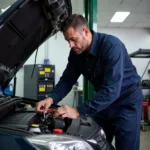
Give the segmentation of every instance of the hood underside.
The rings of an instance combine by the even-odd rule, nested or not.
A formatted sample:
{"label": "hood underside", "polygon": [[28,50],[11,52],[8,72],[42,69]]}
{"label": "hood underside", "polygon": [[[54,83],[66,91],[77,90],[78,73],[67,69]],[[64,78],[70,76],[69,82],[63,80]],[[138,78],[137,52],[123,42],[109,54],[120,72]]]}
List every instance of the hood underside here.
{"label": "hood underside", "polygon": [[12,5],[9,9],[0,16],[0,46],[1,50],[0,59],[0,85],[3,90],[7,85],[30,56],[46,39],[52,36],[59,31],[62,23],[72,12],[71,4],[70,0],[19,0]]}

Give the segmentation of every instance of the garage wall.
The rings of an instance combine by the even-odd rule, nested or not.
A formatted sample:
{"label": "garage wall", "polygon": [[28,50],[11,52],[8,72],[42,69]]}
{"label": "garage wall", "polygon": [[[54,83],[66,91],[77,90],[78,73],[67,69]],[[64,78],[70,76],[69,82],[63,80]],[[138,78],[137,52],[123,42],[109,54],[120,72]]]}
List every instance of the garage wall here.
{"label": "garage wall", "polygon": [[[37,60],[37,63],[43,63],[43,61],[45,57],[45,54],[50,59],[50,63],[53,64],[55,64],[56,68],[56,78],[55,82],[57,83],[63,71],[66,66],[69,53],[70,49],[68,43],[65,41],[63,36],[62,33],[58,33],[57,36],[53,36],[52,38],[48,40],[48,54],[46,51],[46,47],[44,43],[39,49]],[[145,29],[128,29],[104,28],[100,28],[102,29],[98,29],[98,31],[105,33],[111,34],[116,36],[122,40],[125,44],[128,50],[128,54],[129,53],[133,52],[140,48],[144,48],[146,49],[150,48],[150,34],[149,30]],[[23,84],[24,86],[23,79],[23,70],[24,72],[23,68],[18,72],[17,76],[18,80],[17,84],[16,95],[21,96],[23,96]],[[146,66],[148,62],[148,59],[133,59],[133,62],[137,68],[138,73],[141,75],[142,75],[143,71]],[[64,104],[65,103],[69,105],[72,105],[73,94],[72,90],[68,95],[63,101],[62,103]],[[28,60],[26,63],[27,64],[33,64],[34,62],[35,52]],[[79,80],[79,85],[82,86],[82,75]],[[144,77],[145,78],[150,78],[147,73],[146,73]]]}

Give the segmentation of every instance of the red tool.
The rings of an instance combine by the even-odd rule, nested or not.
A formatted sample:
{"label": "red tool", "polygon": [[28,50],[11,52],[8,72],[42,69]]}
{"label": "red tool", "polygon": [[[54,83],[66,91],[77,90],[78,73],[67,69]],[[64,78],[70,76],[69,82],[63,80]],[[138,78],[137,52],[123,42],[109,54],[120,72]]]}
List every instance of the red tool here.
{"label": "red tool", "polygon": [[63,130],[61,129],[54,129],[53,132],[55,134],[62,134],[63,132]]}
{"label": "red tool", "polygon": [[[56,109],[49,109],[49,111],[48,109],[46,113],[55,113],[56,111]],[[42,111],[45,107],[43,106],[41,107]]]}
{"label": "red tool", "polygon": [[46,113],[55,113],[56,111],[56,109],[51,109],[46,111],[48,112]]}

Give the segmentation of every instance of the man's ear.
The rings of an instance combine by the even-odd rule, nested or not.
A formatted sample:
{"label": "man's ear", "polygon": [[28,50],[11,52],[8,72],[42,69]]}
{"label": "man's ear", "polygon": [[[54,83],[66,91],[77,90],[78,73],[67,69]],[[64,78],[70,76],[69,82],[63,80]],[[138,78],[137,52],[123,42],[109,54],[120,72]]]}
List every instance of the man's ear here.
{"label": "man's ear", "polygon": [[84,26],[83,31],[84,32],[87,37],[89,33],[89,30],[86,26],[85,28]]}

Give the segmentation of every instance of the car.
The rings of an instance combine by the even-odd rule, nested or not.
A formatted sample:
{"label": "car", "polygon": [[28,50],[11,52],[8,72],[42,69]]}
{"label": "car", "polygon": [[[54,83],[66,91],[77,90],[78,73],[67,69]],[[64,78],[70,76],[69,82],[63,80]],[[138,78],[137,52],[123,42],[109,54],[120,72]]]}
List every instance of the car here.
{"label": "car", "polygon": [[105,134],[103,130],[95,121],[90,118],[80,118],[72,120],[68,118],[63,119],[60,117],[54,118],[53,115],[56,110],[59,106],[55,105],[50,107],[45,115],[41,114],[35,112],[35,108],[37,100],[27,98],[23,97],[17,97],[14,92],[12,96],[6,94],[5,89],[16,74],[26,61],[31,55],[44,41],[52,36],[57,33],[60,29],[62,23],[72,12],[71,0],[18,0],[13,4],[4,12],[0,16],[0,45],[1,49],[0,60],[0,82],[1,90],[3,91],[0,95],[0,150],[111,150],[111,145],[107,142]]}

